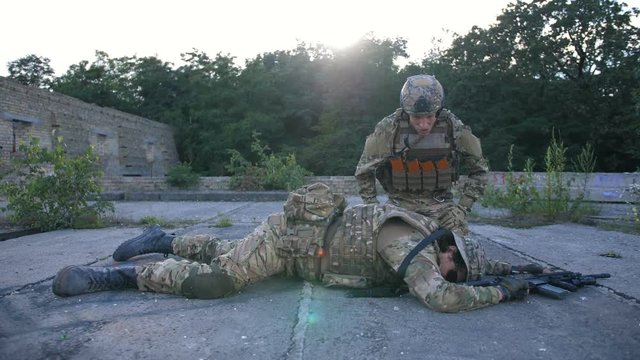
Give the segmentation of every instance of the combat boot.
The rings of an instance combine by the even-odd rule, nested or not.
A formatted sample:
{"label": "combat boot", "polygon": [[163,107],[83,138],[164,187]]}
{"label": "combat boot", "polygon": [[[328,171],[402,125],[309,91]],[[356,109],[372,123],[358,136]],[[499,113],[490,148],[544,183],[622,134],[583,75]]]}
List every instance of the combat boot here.
{"label": "combat boot", "polygon": [[117,261],[124,261],[138,255],[150,253],[156,253],[171,254],[173,253],[172,244],[171,244],[175,236],[167,234],[161,230],[159,225],[153,225],[145,230],[142,234],[134,238],[127,240],[118,247],[113,254],[113,259]]}
{"label": "combat boot", "polygon": [[54,279],[52,287],[53,293],[59,296],[70,296],[93,292],[111,290],[116,290],[130,288],[137,288],[136,278],[137,274],[134,266],[130,265],[121,267],[102,267],[80,266],[71,265],[64,268],[59,271]]}

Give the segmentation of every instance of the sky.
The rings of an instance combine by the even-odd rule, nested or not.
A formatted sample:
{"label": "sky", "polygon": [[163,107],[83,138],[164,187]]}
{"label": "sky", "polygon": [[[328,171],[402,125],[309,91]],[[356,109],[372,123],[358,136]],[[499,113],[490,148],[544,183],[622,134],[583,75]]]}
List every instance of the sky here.
{"label": "sky", "polygon": [[[401,37],[406,40],[410,61],[420,61],[433,45],[433,39],[443,39],[447,44],[451,33],[466,34],[473,26],[488,27],[512,0],[404,0],[400,1],[380,0],[225,0],[111,0],[107,1],[75,0],[15,0],[0,2],[0,10],[3,33],[0,48],[0,76],[8,76],[7,63],[30,54],[49,58],[57,76],[61,75],[72,65],[84,60],[93,62],[96,50],[104,51],[112,58],[127,56],[155,56],[176,66],[181,65],[180,54],[197,49],[212,57],[219,53],[236,57],[237,65],[243,65],[245,59],[267,52],[293,49],[301,41],[308,45],[319,43],[334,47],[343,47],[353,43],[366,34],[371,33],[379,39]],[[640,0],[624,1],[631,6],[640,7]]]}

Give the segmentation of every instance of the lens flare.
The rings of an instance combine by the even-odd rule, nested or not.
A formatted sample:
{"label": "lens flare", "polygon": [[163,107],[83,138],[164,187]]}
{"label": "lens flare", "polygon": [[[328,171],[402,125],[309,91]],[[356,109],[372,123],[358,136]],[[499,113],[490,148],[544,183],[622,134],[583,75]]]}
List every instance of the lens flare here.
{"label": "lens flare", "polygon": [[310,325],[312,325],[318,322],[318,317],[316,313],[310,312],[307,317],[307,323]]}

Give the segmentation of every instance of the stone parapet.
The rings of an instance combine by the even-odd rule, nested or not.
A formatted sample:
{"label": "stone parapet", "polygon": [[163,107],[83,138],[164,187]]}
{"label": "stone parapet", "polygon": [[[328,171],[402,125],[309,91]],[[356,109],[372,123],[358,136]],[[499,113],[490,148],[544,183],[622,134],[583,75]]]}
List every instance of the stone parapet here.
{"label": "stone parapet", "polygon": [[[569,190],[573,196],[585,191],[585,199],[596,202],[621,203],[637,201],[626,189],[635,184],[640,184],[640,173],[594,173],[586,175],[578,173],[562,173],[563,183],[570,183]],[[101,180],[105,193],[164,192],[183,192],[186,190],[169,187],[166,183],[164,177],[106,177]],[[323,182],[329,185],[337,192],[349,195],[358,195],[358,189],[357,182],[353,176],[311,176],[305,178],[305,183]],[[198,185],[186,191],[203,193],[217,191],[229,191],[230,177],[201,177]],[[489,176],[489,183],[496,188],[503,189],[507,186],[507,172],[491,172]],[[545,187],[546,173],[533,173],[535,187],[540,191]],[[379,194],[383,194],[383,189],[378,185]],[[523,175],[520,173],[513,173],[515,177]],[[466,179],[462,176],[461,181]]]}

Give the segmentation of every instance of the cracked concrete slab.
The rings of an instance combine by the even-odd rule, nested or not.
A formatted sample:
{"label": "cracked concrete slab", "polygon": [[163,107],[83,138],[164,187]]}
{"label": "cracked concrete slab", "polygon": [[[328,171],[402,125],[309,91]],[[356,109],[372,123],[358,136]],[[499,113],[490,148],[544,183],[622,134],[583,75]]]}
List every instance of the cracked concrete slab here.
{"label": "cracked concrete slab", "polygon": [[[587,273],[610,272],[613,278],[599,281],[603,286],[586,287],[560,301],[531,294],[526,301],[507,303],[461,314],[440,314],[427,309],[409,294],[390,298],[348,298],[344,289],[327,288],[295,279],[276,277],[246,288],[240,294],[219,300],[189,300],[178,296],[132,291],[113,291],[61,298],[51,294],[52,278],[59,269],[68,264],[110,264],[112,251],[123,241],[140,233],[141,226],[90,230],[63,230],[31,235],[0,242],[0,358],[15,359],[154,359],[171,357],[177,359],[535,359],[636,359],[640,357],[640,288],[638,263],[640,236],[567,223],[521,230],[483,224],[471,224],[472,235],[482,242],[491,257],[519,263],[533,260],[565,269]],[[239,238],[250,232],[266,215],[282,210],[282,202],[252,203],[197,202],[137,203],[116,203],[117,215],[132,219],[144,216],[165,216],[175,220],[196,219],[196,223],[169,230],[181,233],[209,232],[223,238]],[[224,229],[214,227],[217,215],[229,216],[233,225]],[[159,260],[163,255],[148,255],[135,261]],[[620,258],[602,257],[600,252],[619,252]]]}

